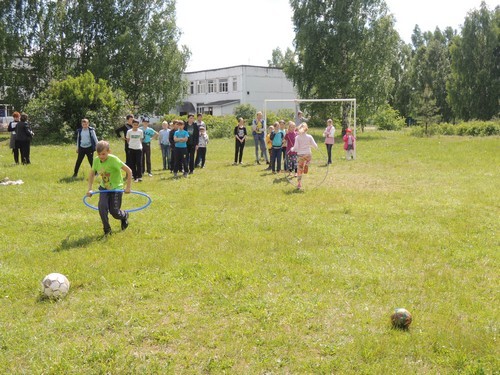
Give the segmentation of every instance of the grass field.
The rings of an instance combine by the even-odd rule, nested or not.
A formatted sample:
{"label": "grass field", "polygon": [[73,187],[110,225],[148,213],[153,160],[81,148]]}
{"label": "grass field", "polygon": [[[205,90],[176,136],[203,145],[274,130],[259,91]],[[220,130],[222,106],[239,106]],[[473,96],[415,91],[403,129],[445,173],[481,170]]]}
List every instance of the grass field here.
{"label": "grass field", "polygon": [[[316,163],[310,176],[326,175],[323,184],[299,192],[282,178],[253,165],[253,144],[246,145],[243,166],[233,166],[233,140],[211,140],[206,168],[185,179],[174,180],[161,168],[159,148],[153,148],[153,176],[132,187],[149,194],[153,200],[151,207],[131,215],[129,228],[121,233],[119,221],[112,220],[114,235],[103,239],[99,215],[82,203],[89,167],[85,160],[78,179],[70,179],[76,157],[73,146],[33,146],[31,166],[13,166],[7,138],[0,138],[0,178],[23,179],[24,185],[1,186],[0,315],[0,374],[303,374],[496,374],[500,373],[499,326],[499,138],[434,137],[421,139],[398,133],[371,132],[358,133],[357,161],[345,162],[340,142],[334,146],[334,162],[328,173]],[[39,282],[50,272],[64,273],[72,283],[67,298],[56,302],[39,298]],[[390,316],[395,307],[406,307],[414,316],[409,331],[391,329]],[[123,158],[123,145],[114,141],[111,146]],[[139,204],[132,195],[124,197],[129,205]]]}

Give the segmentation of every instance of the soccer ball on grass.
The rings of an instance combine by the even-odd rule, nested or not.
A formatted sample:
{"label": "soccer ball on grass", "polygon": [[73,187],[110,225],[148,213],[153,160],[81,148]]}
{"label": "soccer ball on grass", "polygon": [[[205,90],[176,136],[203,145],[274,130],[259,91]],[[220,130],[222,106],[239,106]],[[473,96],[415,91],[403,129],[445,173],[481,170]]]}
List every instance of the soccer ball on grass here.
{"label": "soccer ball on grass", "polygon": [[68,292],[70,287],[70,283],[68,279],[63,275],[59,273],[52,273],[46,276],[45,276],[41,283],[41,291],[43,294],[45,296],[52,299],[57,299],[65,297]]}
{"label": "soccer ball on grass", "polygon": [[394,312],[391,316],[391,321],[394,328],[403,329],[408,329],[408,328],[412,321],[412,317],[411,313],[407,310],[403,308],[396,308]]}

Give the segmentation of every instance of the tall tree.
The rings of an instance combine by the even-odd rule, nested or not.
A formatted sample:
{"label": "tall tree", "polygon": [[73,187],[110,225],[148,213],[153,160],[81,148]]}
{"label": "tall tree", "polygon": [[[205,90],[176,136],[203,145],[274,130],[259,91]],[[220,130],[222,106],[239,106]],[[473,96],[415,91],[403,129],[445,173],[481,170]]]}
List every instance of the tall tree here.
{"label": "tall tree", "polygon": [[[290,0],[293,13],[293,20],[296,32],[295,43],[296,61],[287,62],[284,67],[285,73],[293,80],[301,97],[308,98],[340,98],[357,97],[359,105],[358,116],[366,117],[380,105],[387,101],[394,81],[390,75],[391,67],[396,55],[396,50],[399,37],[394,29],[394,19],[388,13],[384,0]],[[344,115],[350,108],[344,107],[343,111]],[[347,126],[344,116],[343,129]]]}
{"label": "tall tree", "polygon": [[289,48],[287,48],[284,54],[278,46],[277,48],[272,51],[272,56],[271,60],[268,60],[268,67],[283,68],[286,64],[287,62],[295,60],[294,59],[294,52]]}
{"label": "tall tree", "polygon": [[[11,86],[9,99],[14,100],[14,95],[25,92],[17,101],[21,103],[40,92],[53,79],[62,79],[69,75],[78,75],[90,70],[97,79],[106,79],[113,87],[122,89],[139,110],[151,112],[156,111],[165,112],[174,106],[180,97],[184,87],[181,75],[185,68],[190,52],[184,47],[177,47],[180,35],[175,22],[175,0],[44,0],[40,1],[19,0],[4,2],[8,5],[4,17],[16,24],[6,34],[16,36],[19,47],[14,56],[23,59],[29,69],[14,69],[9,82],[0,82],[0,86]],[[12,62],[4,62],[5,67],[11,66]]]}
{"label": "tall tree", "polygon": [[488,120],[499,114],[500,82],[500,6],[496,7],[494,11],[489,11],[486,5],[483,1],[479,10],[471,11],[465,19],[461,35],[456,37],[451,48],[452,63],[451,68],[451,78],[448,84],[448,100],[455,114],[463,120],[477,119]]}

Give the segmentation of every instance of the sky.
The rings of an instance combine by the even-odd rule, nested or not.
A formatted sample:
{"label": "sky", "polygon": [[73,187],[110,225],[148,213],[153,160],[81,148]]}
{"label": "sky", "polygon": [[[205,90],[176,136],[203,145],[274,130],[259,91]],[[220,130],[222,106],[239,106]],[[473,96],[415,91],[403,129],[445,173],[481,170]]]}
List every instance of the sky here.
{"label": "sky", "polygon": [[[288,0],[176,0],[177,25],[181,32],[180,44],[188,47],[192,54],[187,68],[188,72],[242,65],[268,66],[268,62],[271,58],[273,49],[278,47],[284,52],[288,47],[293,50],[294,31],[291,18],[292,12]],[[422,32],[435,30],[437,25],[443,31],[448,25],[459,31],[468,11],[480,8],[481,0],[386,0],[389,10],[396,18],[396,29],[403,40],[409,43],[415,25],[418,24]],[[485,0],[490,11],[498,4],[496,0]]]}

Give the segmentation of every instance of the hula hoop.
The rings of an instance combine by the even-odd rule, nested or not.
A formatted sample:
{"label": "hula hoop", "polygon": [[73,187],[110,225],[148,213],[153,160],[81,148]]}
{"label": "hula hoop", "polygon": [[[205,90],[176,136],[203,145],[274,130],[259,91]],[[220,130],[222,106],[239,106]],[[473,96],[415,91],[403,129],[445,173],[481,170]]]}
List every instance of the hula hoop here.
{"label": "hula hoop", "polygon": [[[318,149],[317,150],[321,159],[319,160],[325,159],[326,161],[326,173],[325,173],[323,178],[316,183],[316,184],[311,186],[310,189],[315,189],[319,187],[323,184],[327,177],[329,172],[330,164],[327,163],[327,158],[325,153],[318,147]],[[292,172],[288,171],[285,176],[285,177],[290,185],[297,187],[297,183],[294,182],[293,178],[295,178],[294,175],[295,172]],[[310,166],[310,162],[308,165]]]}
{"label": "hula hoop", "polygon": [[[147,198],[147,202],[142,206],[135,208],[124,210],[126,212],[134,212],[142,210],[148,207],[152,202],[152,201],[151,197],[147,194],[142,192],[136,191],[131,190],[129,193],[143,196]],[[96,194],[114,192],[114,193],[119,192],[124,192],[124,190],[98,190],[92,192],[92,196]],[[88,207],[95,210],[99,210],[99,208],[95,206],[94,206],[87,202],[87,196],[86,194],[83,198],[83,203]]]}

